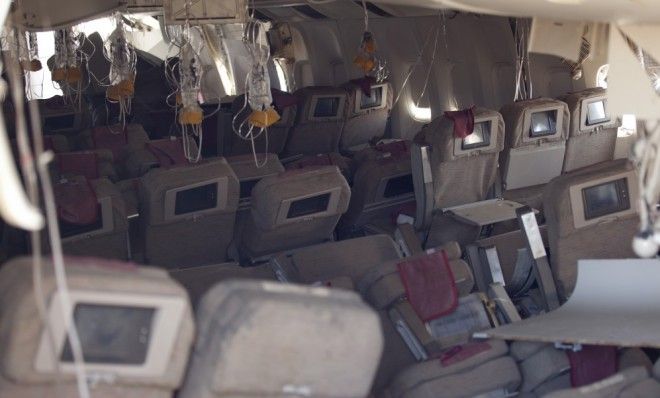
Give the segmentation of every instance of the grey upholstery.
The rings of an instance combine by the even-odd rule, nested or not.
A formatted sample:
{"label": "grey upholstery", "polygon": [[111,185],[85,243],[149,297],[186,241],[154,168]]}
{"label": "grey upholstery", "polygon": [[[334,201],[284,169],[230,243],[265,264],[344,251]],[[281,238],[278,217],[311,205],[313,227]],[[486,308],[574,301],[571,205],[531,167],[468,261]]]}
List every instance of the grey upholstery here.
{"label": "grey upholstery", "polygon": [[438,358],[413,365],[400,373],[393,381],[384,396],[388,398],[430,398],[435,397],[464,398],[486,395],[493,393],[512,393],[516,391],[521,382],[521,376],[515,362],[508,354],[508,347],[504,341],[492,340],[485,342],[469,343],[443,355]]}
{"label": "grey upholstery", "polygon": [[[476,237],[473,227],[462,224],[443,214],[440,209],[485,200],[496,179],[499,154],[504,144],[504,123],[501,115],[497,112],[477,107],[474,111],[475,122],[490,121],[491,125],[490,146],[462,151],[462,139],[454,136],[454,125],[452,120],[443,115],[426,126],[414,139],[412,149],[412,164],[417,206],[416,225],[417,229],[430,230],[427,247],[437,246],[447,242],[457,240],[462,244]],[[422,156],[425,147],[429,148],[430,179],[424,176],[424,164]]]}
{"label": "grey upholstery", "polygon": [[[379,225],[389,225],[395,212],[414,203],[414,189],[412,181],[412,170],[409,143],[404,140],[396,143],[398,151],[389,150],[386,145],[379,145],[362,150],[355,155],[357,166],[353,181],[351,200],[348,210],[341,220],[341,229],[348,230],[372,223]],[[399,188],[410,186],[411,191],[407,192]]]}
{"label": "grey upholstery", "polygon": [[[347,92],[343,88],[325,87],[308,87],[297,90],[295,94],[299,99],[299,104],[295,126],[290,130],[283,156],[291,156],[300,154],[311,155],[334,152],[338,150],[340,140],[346,119],[345,111],[348,100]],[[336,116],[327,117],[323,116],[314,116],[316,100],[320,97],[330,97],[339,99]]]}
{"label": "grey upholstery", "polygon": [[301,247],[330,240],[340,216],[346,211],[350,197],[350,188],[338,168],[331,166],[322,166],[289,171],[263,179],[256,184],[252,191],[251,214],[241,239],[241,250],[244,256],[253,258],[272,253]]}
{"label": "grey upholstery", "polygon": [[[113,163],[118,173],[121,178],[128,178],[129,174],[125,164],[130,153],[142,149],[149,140],[148,135],[142,126],[138,124],[126,124],[124,133],[121,125],[107,126],[99,126],[84,130],[80,134],[77,139],[79,145],[81,149],[111,150],[113,156]],[[103,136],[113,137],[112,135],[117,136],[116,140],[103,140]],[[122,146],[121,141],[124,142]]]}
{"label": "grey upholstery", "polygon": [[567,103],[570,115],[570,126],[563,168],[563,172],[567,172],[598,163],[613,160],[617,136],[617,128],[615,123],[610,121],[589,125],[588,120],[588,103],[600,100],[604,101],[606,107],[607,91],[601,88],[593,88],[569,94],[559,99]]}
{"label": "grey upholstery", "polygon": [[[499,160],[503,186],[504,190],[503,195],[506,199],[514,200],[540,210],[542,203],[542,186],[561,173],[563,167],[570,120],[568,106],[563,102],[557,100],[544,98],[519,101],[505,106],[500,110],[506,126],[506,136],[504,148]],[[531,131],[531,117],[535,112],[554,111],[556,115],[556,123],[555,134],[533,137]]]}
{"label": "grey upholstery", "polygon": [[[284,150],[289,134],[290,129],[292,128],[296,119],[297,110],[296,106],[290,106],[279,112],[280,120],[267,129],[267,140],[265,133],[255,139],[255,148],[257,153],[268,153],[279,154]],[[252,154],[253,150],[251,141],[242,139],[231,131],[226,133],[230,136],[229,150],[225,152],[231,156]],[[240,95],[233,100],[231,112],[234,118],[233,123],[237,129],[249,116],[252,110],[249,106],[245,107],[245,95]],[[241,131],[244,132],[250,128],[247,122]]]}
{"label": "grey upholstery", "polygon": [[275,284],[267,282],[234,281],[222,283],[210,290],[203,299],[198,312],[198,332],[196,345],[184,385],[179,394],[180,398],[239,397],[277,397],[306,396],[348,398],[367,396],[381,355],[383,340],[377,315],[352,292],[322,288]]}
{"label": "grey upholstery", "polygon": [[[141,178],[139,186],[141,236],[145,246],[144,251],[145,259],[148,263],[169,268],[176,268],[217,263],[226,261],[228,247],[233,237],[235,216],[239,198],[239,182],[231,168],[224,158],[217,158],[192,165],[153,169]],[[209,185],[217,184],[217,195],[214,190],[210,198],[215,206],[198,210],[194,207],[189,211],[177,211],[176,195],[178,191]],[[192,200],[182,195],[181,205],[185,205]]]}
{"label": "grey upholstery", "polygon": [[[550,262],[560,295],[567,298],[573,290],[577,276],[577,260],[582,259],[635,258],[630,241],[638,229],[639,218],[636,211],[638,202],[636,171],[628,161],[624,159],[599,164],[577,170],[556,178],[547,185],[544,197],[544,204],[550,251]],[[577,209],[583,202],[580,191],[571,196],[571,187],[578,187],[582,184],[587,184],[583,187],[598,185],[609,180],[627,177],[631,178],[628,183],[630,209],[589,220],[589,225],[580,225],[579,220],[585,217],[583,213]]]}
{"label": "grey upholstery", "polygon": [[634,367],[622,371],[608,378],[587,386],[571,389],[558,390],[543,396],[545,398],[576,398],[580,397],[589,398],[618,398],[655,397],[660,396],[660,382],[649,377],[648,370],[642,367]]}
{"label": "grey upholstery", "polygon": [[[194,336],[194,324],[192,312],[185,290],[167,276],[163,270],[114,261],[85,258],[66,257],[66,280],[75,309],[81,304],[120,306],[141,306],[137,301],[126,302],[126,297],[132,295],[176,304],[181,311],[170,344],[164,339],[158,339],[154,336],[164,330],[152,331],[147,357],[158,351],[165,352],[162,365],[147,372],[134,365],[134,370],[112,370],[114,360],[87,361],[86,366],[88,373],[103,374],[112,379],[112,383],[101,382],[91,388],[92,396],[102,398],[169,398],[182,383]],[[13,259],[0,269],[0,326],[0,337],[2,348],[0,352],[0,398],[13,398],[74,397],[78,395],[75,372],[71,364],[63,362],[58,372],[48,357],[40,356],[40,352],[51,352],[46,345],[48,335],[42,323],[34,296],[38,297],[33,284],[34,268],[31,257]],[[53,265],[50,258],[43,257],[41,269],[42,293],[47,307],[46,311],[55,319],[62,319]],[[125,333],[131,333],[130,327],[125,329],[108,321],[104,326],[106,332],[120,329],[109,339],[113,345],[116,333],[125,338]],[[64,352],[66,336],[56,330],[53,334],[56,353]],[[84,336],[84,329],[79,329],[80,336]]]}
{"label": "grey upholstery", "polygon": [[[115,185],[107,179],[103,178],[89,182],[100,205],[98,216],[99,225],[94,228],[83,228],[84,232],[67,234],[62,235],[62,249],[66,255],[87,256],[123,260],[128,260],[128,224],[125,203],[121,193]],[[89,184],[83,177],[71,177],[65,182],[61,182],[67,184]],[[45,234],[42,240],[44,245],[49,245]]]}
{"label": "grey upholstery", "polygon": [[368,143],[381,138],[385,135],[389,115],[392,108],[394,95],[393,86],[388,82],[372,85],[372,94],[376,88],[383,91],[383,95],[382,102],[373,108],[361,109],[361,103],[357,102],[365,95],[360,87],[354,83],[348,82],[343,86],[348,92],[348,100],[346,108],[346,119],[339,146],[341,150],[348,150]]}

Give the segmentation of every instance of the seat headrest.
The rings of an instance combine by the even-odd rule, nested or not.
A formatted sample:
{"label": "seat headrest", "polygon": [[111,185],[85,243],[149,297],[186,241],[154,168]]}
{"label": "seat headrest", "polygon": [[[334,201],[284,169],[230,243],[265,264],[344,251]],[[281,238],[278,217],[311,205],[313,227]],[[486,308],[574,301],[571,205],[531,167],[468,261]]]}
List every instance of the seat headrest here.
{"label": "seat headrest", "polygon": [[536,99],[524,100],[506,105],[500,110],[506,127],[506,141],[505,145],[506,149],[537,145],[541,142],[551,142],[566,141],[569,129],[570,117],[566,103],[558,100],[547,98],[538,98]]}
{"label": "seat headrest", "polygon": [[98,154],[93,151],[81,151],[75,152],[59,153],[55,155],[55,163],[59,174],[67,176],[82,176],[90,180],[99,178],[98,160]]}
{"label": "seat headrest", "polygon": [[616,126],[616,120],[611,118],[607,110],[607,91],[602,88],[590,88],[559,97],[559,99],[567,104],[570,116],[569,137],[589,133],[602,128],[611,128]]}
{"label": "seat headrest", "polygon": [[[436,118],[417,135],[415,141],[422,145],[428,145],[432,147],[432,156],[443,162],[476,155],[499,153],[503,149],[504,139],[504,122],[502,117],[498,112],[482,108],[473,109],[474,117],[474,131],[464,139],[456,136],[454,130],[454,121],[445,115]],[[477,138],[474,144],[470,142]]]}
{"label": "seat headrest", "polygon": [[100,209],[97,196],[88,179],[81,176],[75,176],[66,180],[60,182],[53,185],[53,189],[57,208],[58,218],[62,221],[76,225],[86,225],[97,221],[100,216]]}
{"label": "seat headrest", "polygon": [[[117,261],[78,257],[65,257],[65,264],[71,307],[67,310],[76,325],[88,371],[105,374],[112,378],[114,387],[132,387],[152,388],[174,390],[181,384],[194,335],[194,326],[190,304],[185,290],[167,276],[165,271],[149,267],[141,267]],[[75,384],[75,371],[65,329],[60,298],[50,258],[42,258],[42,287],[54,348],[50,344],[51,340],[38,315],[33,282],[33,264],[31,258],[16,258],[5,264],[0,271],[0,289],[3,298],[0,303],[1,343],[3,348],[0,353],[0,374],[3,379],[22,386],[59,382]]]}
{"label": "seat headrest", "polygon": [[217,285],[204,296],[198,312],[198,332],[196,344],[187,378],[179,394],[180,398],[191,398],[275,396],[329,396],[343,398],[367,396],[380,359],[383,341],[379,318],[355,293],[339,289],[278,284],[269,282],[228,281]]}
{"label": "seat headrest", "polygon": [[560,176],[552,180],[546,187],[544,194],[544,210],[548,225],[555,225],[560,236],[567,236],[579,229],[596,225],[604,221],[620,218],[634,217],[638,211],[639,194],[636,168],[626,159],[620,159],[591,166]]}
{"label": "seat headrest", "polygon": [[[373,111],[382,110],[389,112],[393,106],[394,90],[391,83],[387,81],[379,83],[372,77],[369,76],[358,79],[353,79],[341,86],[348,92],[347,115],[356,116],[369,113]],[[371,95],[375,95],[374,99]]]}
{"label": "seat headrest", "polygon": [[286,171],[275,176],[265,177],[255,185],[252,191],[252,211],[254,221],[264,230],[272,229],[280,225],[334,216],[342,214],[347,210],[351,194],[349,184],[336,166],[320,166]]}
{"label": "seat headrest", "polygon": [[[174,222],[205,214],[231,212],[236,211],[239,195],[239,181],[224,157],[205,160],[199,163],[181,167],[152,169],[140,179],[140,187],[139,192],[145,218],[152,225]],[[213,202],[206,206],[202,206],[198,209],[187,210],[181,209],[177,210],[177,205],[179,194],[181,206],[193,203],[186,199],[187,193],[191,193],[195,188],[202,198],[199,202]]]}
{"label": "seat headrest", "polygon": [[162,168],[166,167],[188,165],[190,162],[185,155],[183,141],[180,137],[175,139],[169,138],[151,141],[145,144],[147,149],[157,160],[157,161]]}
{"label": "seat headrest", "polygon": [[264,166],[258,167],[252,154],[227,157],[226,159],[229,164],[235,173],[239,180],[243,180],[276,174],[284,171],[284,167],[276,154],[268,153],[264,154],[258,154],[257,157],[258,161]]}

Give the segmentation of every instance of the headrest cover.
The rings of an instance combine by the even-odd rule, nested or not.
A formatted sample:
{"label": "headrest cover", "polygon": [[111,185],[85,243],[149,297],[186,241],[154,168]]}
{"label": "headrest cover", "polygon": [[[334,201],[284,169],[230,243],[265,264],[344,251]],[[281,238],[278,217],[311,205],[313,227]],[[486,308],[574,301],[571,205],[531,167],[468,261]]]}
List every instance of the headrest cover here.
{"label": "headrest cover", "polygon": [[273,88],[271,88],[271,93],[273,100],[273,104],[278,111],[283,111],[288,108],[297,106],[299,101],[298,97],[290,93],[286,92]]}
{"label": "headrest cover", "polygon": [[[538,145],[538,142],[555,142],[566,141],[568,134],[570,121],[570,117],[566,103],[558,100],[547,98],[540,98],[536,99],[524,100],[506,105],[500,110],[506,127],[506,149]],[[557,133],[552,135],[542,136],[535,138],[530,137],[530,132],[531,114],[544,111],[556,111],[556,122],[555,126]]]}
{"label": "headrest cover", "polygon": [[363,94],[369,97],[371,96],[371,87],[377,83],[376,78],[372,76],[365,76],[365,77],[349,80],[349,84],[356,86],[361,89]]}
{"label": "headrest cover", "polygon": [[581,387],[601,380],[611,376],[617,372],[617,348],[612,346],[601,346],[583,345],[581,350],[576,352],[568,349],[567,353],[571,368],[571,383],[572,387]]}
{"label": "headrest cover", "polygon": [[464,139],[473,132],[475,120],[474,119],[474,106],[463,110],[455,111],[448,111],[444,112],[444,117],[451,119],[454,125],[453,133],[456,138]]}
{"label": "headrest cover", "polygon": [[146,144],[146,148],[156,157],[161,167],[166,167],[186,165],[190,163],[189,162],[184,153],[183,142],[181,138],[174,139],[166,138],[166,139],[150,141]]}
{"label": "headrest cover", "polygon": [[181,398],[198,398],[255,396],[304,396],[347,398],[368,396],[383,347],[383,339],[378,316],[355,293],[339,289],[276,284],[268,282],[229,281],[218,284],[205,295],[198,310],[198,336],[187,378],[179,394]]}
{"label": "headrest cover", "polygon": [[[144,363],[122,367],[122,361],[104,364],[107,359],[86,362],[87,372],[102,372],[113,379],[112,387],[125,390],[130,387],[152,388],[174,390],[181,384],[194,335],[194,325],[187,293],[162,270],[149,267],[134,267],[113,261],[79,257],[67,257],[65,261],[67,282],[73,307],[72,315],[76,323],[85,355],[105,355],[93,352],[104,345],[97,341],[107,337],[95,336],[94,320],[99,318],[98,307],[107,306],[106,311],[116,317],[102,326],[115,333],[108,344],[117,345],[118,351],[112,355],[130,355],[124,344],[115,340],[127,338],[127,344],[134,329],[121,327],[122,319],[115,307],[121,307],[125,317],[131,309],[144,310],[153,306],[163,318],[175,323],[175,330],[155,320],[151,323],[161,332],[169,328],[172,333],[168,339],[160,333],[151,333],[148,339]],[[52,360],[47,344],[48,339],[40,319],[34,297],[32,258],[15,258],[0,269],[0,289],[2,296],[0,303],[0,322],[3,326],[0,335],[0,374],[2,379],[24,386],[60,382],[67,385],[75,382],[75,372],[71,363],[63,359],[59,375]],[[51,258],[42,258],[42,291],[48,306],[47,311],[52,322],[58,360],[66,354],[66,339]],[[152,358],[156,352],[163,362],[156,363]],[[172,319],[167,313],[176,315]]]}
{"label": "headrest cover", "polygon": [[88,180],[84,177],[74,177],[58,183],[53,186],[57,211],[59,219],[68,223],[78,225],[85,225],[90,224],[98,220],[99,216],[99,206],[97,196]]}
{"label": "headrest cover", "polygon": [[82,176],[91,180],[99,178],[98,163],[98,154],[92,151],[79,151],[81,152],[56,153],[55,160],[59,174],[63,175]]}
{"label": "headrest cover", "polygon": [[458,294],[447,256],[444,251],[439,251],[423,257],[399,262],[397,266],[401,279],[405,288],[408,300],[415,311],[422,321],[426,322],[448,314],[454,311],[458,304]]}

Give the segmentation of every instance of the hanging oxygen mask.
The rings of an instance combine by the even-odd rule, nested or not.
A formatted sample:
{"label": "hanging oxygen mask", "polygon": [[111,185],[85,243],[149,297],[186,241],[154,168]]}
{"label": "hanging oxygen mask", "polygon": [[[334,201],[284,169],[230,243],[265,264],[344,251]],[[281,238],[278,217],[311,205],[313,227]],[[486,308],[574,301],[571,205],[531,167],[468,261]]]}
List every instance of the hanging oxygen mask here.
{"label": "hanging oxygen mask", "polygon": [[66,28],[55,32],[55,43],[54,66],[51,73],[52,80],[60,85],[65,97],[68,97],[80,83],[82,79],[82,73],[80,61],[77,55],[79,44],[78,36],[74,33],[73,28]]}
{"label": "hanging oxygen mask", "polygon": [[108,77],[109,85],[106,91],[106,97],[109,102],[119,104],[119,119],[121,124],[125,126],[126,120],[126,115],[131,113],[131,104],[134,91],[134,84],[136,76],[136,68],[137,58],[136,53],[132,45],[127,41],[125,29],[122,19],[121,14],[116,14],[116,27],[104,44],[104,54],[106,58],[110,63],[110,68]]}
{"label": "hanging oxygen mask", "polygon": [[18,55],[19,62],[24,72],[37,72],[43,68],[38,56],[38,50],[37,37],[35,32],[28,32],[27,34],[17,29],[14,33],[17,35]]}
{"label": "hanging oxygen mask", "polygon": [[[270,78],[268,70],[268,62],[270,58],[270,50],[265,33],[269,24],[256,20],[250,20],[245,26],[243,41],[251,60],[251,67],[246,77],[245,90],[245,102],[243,107],[235,116],[232,123],[233,130],[241,139],[251,141],[253,154],[257,167],[263,167],[264,163],[258,162],[255,140],[264,134],[266,143],[266,154],[268,150],[268,128],[280,120],[280,116],[272,105],[273,101],[270,84]],[[249,110],[250,114],[237,125],[240,116],[242,119]]]}
{"label": "hanging oxygen mask", "polygon": [[366,1],[362,1],[364,13],[364,30],[358,52],[353,61],[354,65],[364,72],[364,76],[371,76],[375,77],[377,83],[380,83],[389,77],[389,71],[387,66],[387,62],[378,55],[376,41],[374,35],[369,29],[369,20],[368,11],[366,5]]}
{"label": "hanging oxygen mask", "polygon": [[[186,28],[187,34],[185,34],[186,40],[182,46],[180,51],[179,68],[179,78],[177,102],[181,107],[177,111],[178,115],[177,119],[181,127],[182,133],[184,152],[186,157],[189,161],[194,163],[199,161],[201,157],[202,139],[203,138],[202,131],[203,112],[198,102],[198,98],[201,88],[201,80],[203,71],[200,59],[192,44],[189,29]],[[194,137],[198,138],[197,151],[193,149]]]}

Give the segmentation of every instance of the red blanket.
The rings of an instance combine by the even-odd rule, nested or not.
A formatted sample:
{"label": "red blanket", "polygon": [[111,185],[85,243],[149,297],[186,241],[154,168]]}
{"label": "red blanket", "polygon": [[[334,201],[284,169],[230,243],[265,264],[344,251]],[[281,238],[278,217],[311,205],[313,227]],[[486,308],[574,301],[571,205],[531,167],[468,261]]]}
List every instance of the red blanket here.
{"label": "red blanket", "polygon": [[452,120],[454,124],[454,133],[455,137],[463,139],[472,133],[474,128],[474,107],[458,111],[445,111],[444,116]]}

